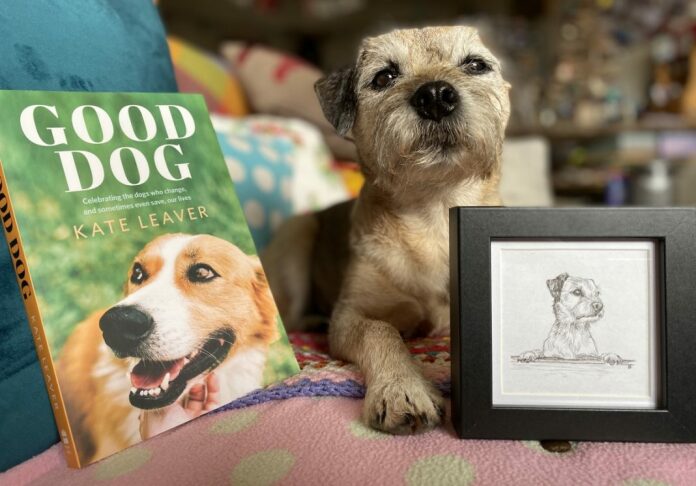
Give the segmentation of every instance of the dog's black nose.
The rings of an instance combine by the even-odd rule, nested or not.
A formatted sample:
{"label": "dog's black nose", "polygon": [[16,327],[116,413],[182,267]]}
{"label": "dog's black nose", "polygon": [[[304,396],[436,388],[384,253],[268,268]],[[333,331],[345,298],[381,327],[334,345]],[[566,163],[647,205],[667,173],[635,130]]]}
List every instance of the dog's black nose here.
{"label": "dog's black nose", "polygon": [[452,85],[443,81],[435,81],[424,84],[418,88],[409,101],[420,117],[438,122],[443,118],[451,114],[455,109],[459,102],[459,95]]}
{"label": "dog's black nose", "polygon": [[100,319],[99,326],[103,334],[104,340],[108,346],[118,353],[125,354],[135,350],[142,340],[146,338],[153,330],[154,326],[154,322],[151,316],[134,306],[116,306],[108,310]]}
{"label": "dog's black nose", "polygon": [[593,310],[597,313],[599,313],[603,308],[603,304],[600,302],[595,302],[592,304]]}

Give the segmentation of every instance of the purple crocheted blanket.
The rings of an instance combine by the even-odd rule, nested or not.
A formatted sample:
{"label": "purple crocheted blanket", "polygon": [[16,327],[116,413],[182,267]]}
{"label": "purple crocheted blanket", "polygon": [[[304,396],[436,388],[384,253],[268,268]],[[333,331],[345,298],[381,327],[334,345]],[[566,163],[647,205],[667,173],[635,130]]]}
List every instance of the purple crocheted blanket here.
{"label": "purple crocheted blanket", "polygon": [[[295,350],[296,356],[301,367],[301,373],[282,382],[264,389],[255,391],[219,408],[215,413],[256,405],[270,401],[298,397],[332,396],[354,398],[363,398],[365,393],[363,378],[355,366],[338,360],[334,360],[328,355],[325,338],[319,335],[306,333],[294,333],[289,336]],[[440,390],[447,397],[450,393],[450,370],[449,337],[422,339],[407,341],[407,345],[411,351],[413,359],[420,365],[423,372]]]}

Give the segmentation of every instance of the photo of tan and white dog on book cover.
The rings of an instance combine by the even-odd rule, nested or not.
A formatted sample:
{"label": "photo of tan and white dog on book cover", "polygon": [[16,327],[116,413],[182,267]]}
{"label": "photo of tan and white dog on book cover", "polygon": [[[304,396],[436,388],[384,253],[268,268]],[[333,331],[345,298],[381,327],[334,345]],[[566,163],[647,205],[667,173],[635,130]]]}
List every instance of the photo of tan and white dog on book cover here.
{"label": "photo of tan and white dog on book cover", "polygon": [[0,214],[11,251],[68,463],[75,467],[86,465],[186,422],[298,371],[297,366],[201,97],[191,95],[17,92],[0,92],[5,117],[0,122]]}

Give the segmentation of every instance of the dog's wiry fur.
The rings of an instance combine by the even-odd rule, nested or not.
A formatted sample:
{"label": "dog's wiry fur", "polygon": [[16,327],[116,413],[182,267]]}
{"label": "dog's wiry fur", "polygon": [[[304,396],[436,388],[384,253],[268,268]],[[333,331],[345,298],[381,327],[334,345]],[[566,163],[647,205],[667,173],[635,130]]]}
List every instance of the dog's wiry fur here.
{"label": "dog's wiry fur", "polygon": [[[327,287],[315,278],[309,286],[313,293],[300,295],[301,306],[289,296],[293,292],[282,284],[288,280],[279,255],[295,269],[303,265],[323,269],[321,274],[341,276],[340,293],[333,309],[329,330],[331,351],[336,357],[355,362],[365,374],[367,389],[363,417],[371,426],[392,433],[410,433],[426,430],[438,424],[443,414],[441,394],[419,373],[402,339],[402,335],[424,334],[441,335],[449,333],[448,209],[460,205],[500,205],[498,187],[503,136],[509,113],[508,85],[502,77],[498,61],[480,40],[475,29],[464,27],[442,27],[396,31],[363,41],[355,66],[332,74],[317,83],[317,92],[326,116],[342,135],[352,131],[366,183],[353,206],[344,206],[343,212],[350,215],[350,230],[340,231],[330,226],[341,223],[320,217],[304,217],[303,223],[310,233],[293,233],[299,244],[285,237],[297,223],[289,223],[265,254],[269,279],[287,324],[292,326],[304,317],[291,309],[303,308],[305,314],[322,309],[314,303],[317,287]],[[458,94],[458,105],[452,113],[438,121],[422,118],[410,101],[420,86],[437,81],[446,81]],[[397,68],[399,75],[387,89],[374,89],[373,80],[382,69]],[[491,68],[483,74],[467,72],[462,63],[471,58],[481,59]],[[310,252],[295,251],[302,244],[306,250],[308,241],[323,242],[324,247],[310,246]],[[349,258],[331,258],[332,251],[344,252]],[[334,239],[323,236],[330,231],[336,234]],[[333,265],[344,260],[348,262],[346,267]],[[308,267],[304,275],[317,274]]]}

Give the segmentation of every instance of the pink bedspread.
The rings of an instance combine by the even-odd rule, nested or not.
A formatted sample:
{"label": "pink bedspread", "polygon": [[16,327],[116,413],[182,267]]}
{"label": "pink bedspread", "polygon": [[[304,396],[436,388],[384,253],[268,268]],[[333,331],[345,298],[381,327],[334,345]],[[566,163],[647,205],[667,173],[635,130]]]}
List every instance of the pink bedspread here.
{"label": "pink bedspread", "polygon": [[[211,414],[80,470],[67,469],[58,445],[1,475],[0,484],[98,484],[102,482],[133,485],[142,484],[324,484],[337,485],[392,484],[571,485],[575,484],[641,486],[696,484],[696,445],[600,443],[577,443],[569,453],[557,454],[546,452],[535,442],[495,441],[465,441],[457,439],[449,423],[423,436],[396,437],[378,433],[363,426],[359,420],[361,405],[362,381],[354,367],[327,358],[323,338],[305,334],[298,334],[291,337],[303,369],[300,374],[277,386],[232,403],[223,411]],[[447,394],[449,388],[449,341],[428,339],[409,343],[414,356],[428,376]]]}

